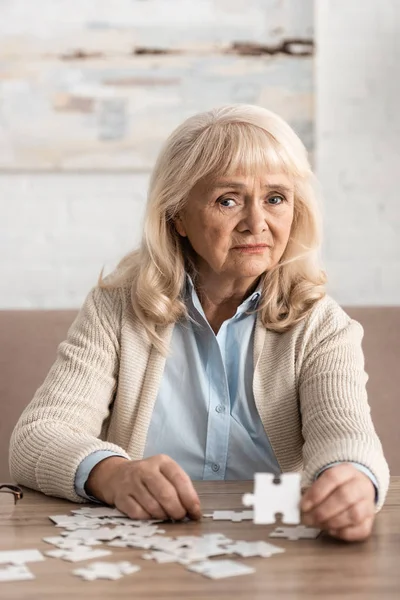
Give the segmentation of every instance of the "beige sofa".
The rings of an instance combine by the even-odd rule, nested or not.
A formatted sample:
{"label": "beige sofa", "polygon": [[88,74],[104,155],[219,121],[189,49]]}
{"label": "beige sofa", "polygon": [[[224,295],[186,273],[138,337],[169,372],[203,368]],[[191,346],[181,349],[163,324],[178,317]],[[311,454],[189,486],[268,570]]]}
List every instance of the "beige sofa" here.
{"label": "beige sofa", "polygon": [[[0,363],[1,367],[0,390],[1,415],[0,420],[0,482],[9,480],[8,463],[8,445],[12,430],[22,410],[29,402],[38,386],[41,384],[53,361],[58,343],[64,339],[68,328],[76,314],[76,311],[0,311]],[[345,310],[354,318],[361,322],[365,329],[364,350],[366,357],[366,368],[370,377],[368,385],[369,396],[374,422],[381,439],[393,475],[400,475],[400,449],[398,429],[400,420],[400,307],[384,307],[356,308],[352,307]]]}

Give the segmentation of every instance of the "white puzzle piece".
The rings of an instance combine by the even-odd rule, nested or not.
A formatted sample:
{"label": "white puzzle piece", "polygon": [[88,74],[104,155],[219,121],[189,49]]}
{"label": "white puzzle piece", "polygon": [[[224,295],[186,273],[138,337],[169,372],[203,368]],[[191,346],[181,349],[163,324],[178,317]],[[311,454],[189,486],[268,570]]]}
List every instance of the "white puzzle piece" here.
{"label": "white puzzle piece", "polygon": [[23,564],[17,565],[10,565],[5,568],[0,568],[0,582],[22,581],[27,580],[32,580],[36,578],[31,571]]}
{"label": "white puzzle piece", "polygon": [[168,552],[172,552],[176,551],[185,546],[185,544],[176,539],[167,536],[163,536],[155,535],[150,538],[149,541],[151,544],[151,548],[157,550]]}
{"label": "white puzzle piece", "polygon": [[93,540],[110,541],[117,538],[122,537],[128,536],[131,530],[125,526],[119,526],[112,528],[106,527],[102,527],[98,529],[93,530],[87,529],[78,529],[71,532],[67,534],[61,534],[69,539],[86,540],[86,541]]}
{"label": "white puzzle piece", "polygon": [[[138,536],[143,537],[150,537],[156,535],[165,533],[165,529],[161,529],[156,525],[142,524],[131,529],[129,528],[126,532],[126,534]],[[121,527],[120,529],[121,534],[124,532]]]}
{"label": "white puzzle piece", "polygon": [[234,541],[228,538],[223,534],[219,533],[215,533],[213,534],[203,534],[202,538],[210,542],[211,542],[222,545],[224,544],[228,544],[233,542]]}
{"label": "white puzzle piece", "polygon": [[46,560],[43,554],[39,550],[35,549],[27,549],[29,550],[7,551],[0,551],[0,564],[22,565],[26,563],[33,562],[38,562]]}
{"label": "white puzzle piece", "polygon": [[208,514],[204,514],[203,517],[208,518],[213,518],[213,520],[229,520],[233,522],[240,522],[244,520],[252,520],[254,515],[252,510],[236,512],[237,511],[229,511],[217,510],[212,513]]}
{"label": "white puzzle piece", "polygon": [[126,514],[123,513],[116,508],[104,506],[98,507],[84,507],[70,511],[75,515],[82,516],[86,516],[90,518],[95,517],[121,517],[126,518]]}
{"label": "white puzzle piece", "polygon": [[263,541],[250,542],[242,541],[238,541],[233,544],[226,546],[227,553],[231,554],[235,553],[244,558],[251,557],[259,556],[264,558],[268,558],[275,554],[279,554],[285,552],[285,549],[279,547],[272,544],[267,543]]}
{"label": "white puzzle piece", "polygon": [[274,538],[280,538],[287,539],[291,541],[296,541],[300,539],[316,539],[321,531],[320,529],[307,527],[303,525],[300,525],[296,527],[279,527],[275,529],[272,533],[270,533],[269,537]]}
{"label": "white puzzle piece", "polygon": [[[192,547],[198,542],[199,538],[199,536],[178,536],[175,538],[180,547]],[[210,539],[209,537],[201,536],[205,539]],[[229,539],[227,538],[223,538],[227,540]]]}
{"label": "white puzzle piece", "polygon": [[105,523],[100,519],[94,518],[92,519],[85,516],[77,516],[57,515],[48,517],[53,521],[57,527],[64,528],[68,530],[72,531],[79,528],[91,529],[95,529],[99,528]]}
{"label": "white puzzle piece", "polygon": [[111,551],[103,549],[97,549],[95,550],[89,547],[85,546],[79,546],[79,547],[63,550],[65,549],[60,549],[52,550],[45,552],[46,556],[49,556],[53,558],[60,558],[67,561],[72,562],[77,562],[112,555]]}
{"label": "white puzzle piece", "polygon": [[[227,545],[233,542],[221,534],[212,534],[204,536],[181,536],[174,539],[160,536],[155,536],[150,539],[152,551],[142,555],[147,560],[153,559],[157,562],[177,562],[183,564],[189,564],[196,561],[205,560],[211,557],[229,554],[231,552],[227,549]],[[265,544],[272,548],[272,544]]]}
{"label": "white puzzle piece", "polygon": [[147,560],[155,560],[157,563],[162,564],[175,562],[179,562],[179,558],[174,554],[167,552],[159,550],[153,550],[150,552],[148,552],[142,555],[142,559]]}
{"label": "white puzzle piece", "polygon": [[125,575],[129,575],[140,571],[140,567],[132,564],[126,561],[115,563],[98,562],[92,563],[83,568],[73,570],[73,574],[78,576],[87,581],[93,581],[99,579],[106,579],[115,580],[120,579]]}
{"label": "white puzzle piece", "polygon": [[253,568],[238,562],[230,560],[218,560],[214,561],[205,561],[188,566],[188,570],[201,574],[212,579],[218,579],[235,576],[250,574],[254,573],[255,569]]}
{"label": "white puzzle piece", "polygon": [[90,519],[97,518],[103,521],[106,520],[110,522],[115,520],[116,525],[124,523],[132,525],[139,525],[146,524],[150,525],[163,522],[163,519],[137,520],[131,519],[116,508],[103,506],[99,507],[85,507],[70,511],[75,515]]}
{"label": "white puzzle piece", "polygon": [[[152,525],[156,523],[155,521],[139,520],[133,520],[127,517],[107,517],[105,518],[101,518],[100,520],[102,524],[116,525],[120,526],[125,525],[132,528],[135,527],[139,527],[145,525]],[[88,519],[93,520],[89,516]]]}
{"label": "white puzzle piece", "polygon": [[280,476],[280,483],[274,483],[275,476],[271,473],[256,473],[254,481],[254,494],[245,494],[242,501],[245,506],[253,506],[254,510],[254,523],[259,524],[273,524],[276,520],[276,514],[280,513],[282,516],[282,522],[286,524],[296,524],[300,523],[300,505],[301,493],[300,480],[301,478],[300,473],[285,473]]}
{"label": "white puzzle piece", "polygon": [[174,554],[179,560],[180,564],[189,564],[196,561],[203,561],[211,557],[221,556],[227,554],[226,549],[221,547],[217,544],[209,542],[205,540],[200,540],[198,544],[191,548],[182,548],[175,551]]}
{"label": "white puzzle piece", "polygon": [[148,537],[133,536],[128,538],[122,539],[117,539],[107,543],[107,546],[113,547],[126,548],[131,548],[148,549],[152,548],[152,538]]}
{"label": "white puzzle piece", "polygon": [[51,537],[41,538],[44,542],[55,546],[60,549],[65,549],[74,548],[78,546],[85,545],[90,546],[101,545],[102,543],[101,541],[94,539],[85,540],[77,539],[71,539],[68,537],[55,536]]}

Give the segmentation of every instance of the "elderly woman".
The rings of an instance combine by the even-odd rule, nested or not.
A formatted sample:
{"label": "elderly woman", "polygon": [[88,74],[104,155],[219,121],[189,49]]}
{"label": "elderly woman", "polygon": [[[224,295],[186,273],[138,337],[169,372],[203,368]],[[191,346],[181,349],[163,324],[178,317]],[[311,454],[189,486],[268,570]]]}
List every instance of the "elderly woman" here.
{"label": "elderly woman", "polygon": [[92,290],[71,329],[46,380],[20,418],[12,436],[10,454],[11,474],[20,484],[77,502],[89,498],[115,506],[132,518],[201,518],[201,506],[191,480],[250,479],[258,471],[281,472],[302,471],[305,491],[302,500],[303,521],[346,541],[368,538],[376,512],[384,504],[390,474],[371,420],[365,387],[367,379],[361,345],[363,330],[324,292],[325,276],[319,264],[320,220],[311,171],[304,146],[288,125],[278,116],[257,106],[233,105],[192,116],[171,134],[160,154],[151,179],[141,248],[124,258],[116,270]]}

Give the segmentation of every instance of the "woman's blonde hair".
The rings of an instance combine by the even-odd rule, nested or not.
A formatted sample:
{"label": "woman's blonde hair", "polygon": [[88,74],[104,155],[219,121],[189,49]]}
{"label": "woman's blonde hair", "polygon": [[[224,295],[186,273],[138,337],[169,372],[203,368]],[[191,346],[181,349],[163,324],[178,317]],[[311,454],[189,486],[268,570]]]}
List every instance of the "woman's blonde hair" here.
{"label": "woman's blonde hair", "polygon": [[254,105],[235,104],[221,107],[190,117],[171,133],[159,154],[150,181],[142,241],[139,249],[129,254],[122,260],[114,273],[105,280],[100,275],[99,286],[114,287],[132,281],[131,295],[133,310],[145,328],[152,343],[163,353],[167,353],[160,336],[159,328],[175,322],[187,314],[183,294],[186,272],[195,275],[187,240],[179,235],[174,224],[178,212],[183,208],[194,185],[203,178],[225,176],[239,172],[252,174],[284,172],[294,180],[294,215],[288,244],[279,263],[263,275],[263,290],[258,307],[260,318],[267,329],[279,332],[285,331],[304,318],[316,302],[324,296],[326,277],[321,268],[319,255],[322,225],[315,189],[315,182],[304,146],[292,129],[282,118],[270,111]]}

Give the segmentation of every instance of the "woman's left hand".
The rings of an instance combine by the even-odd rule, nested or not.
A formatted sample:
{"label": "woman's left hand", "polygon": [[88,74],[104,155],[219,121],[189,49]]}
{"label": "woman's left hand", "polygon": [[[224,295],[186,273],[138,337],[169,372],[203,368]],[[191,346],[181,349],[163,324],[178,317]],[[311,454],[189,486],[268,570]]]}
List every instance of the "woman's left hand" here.
{"label": "woman's left hand", "polygon": [[363,541],[371,535],[375,512],[375,488],[369,477],[350,464],[344,463],[325,470],[303,495],[300,506],[303,513],[302,522],[306,525],[320,528],[334,537],[347,541]]}

